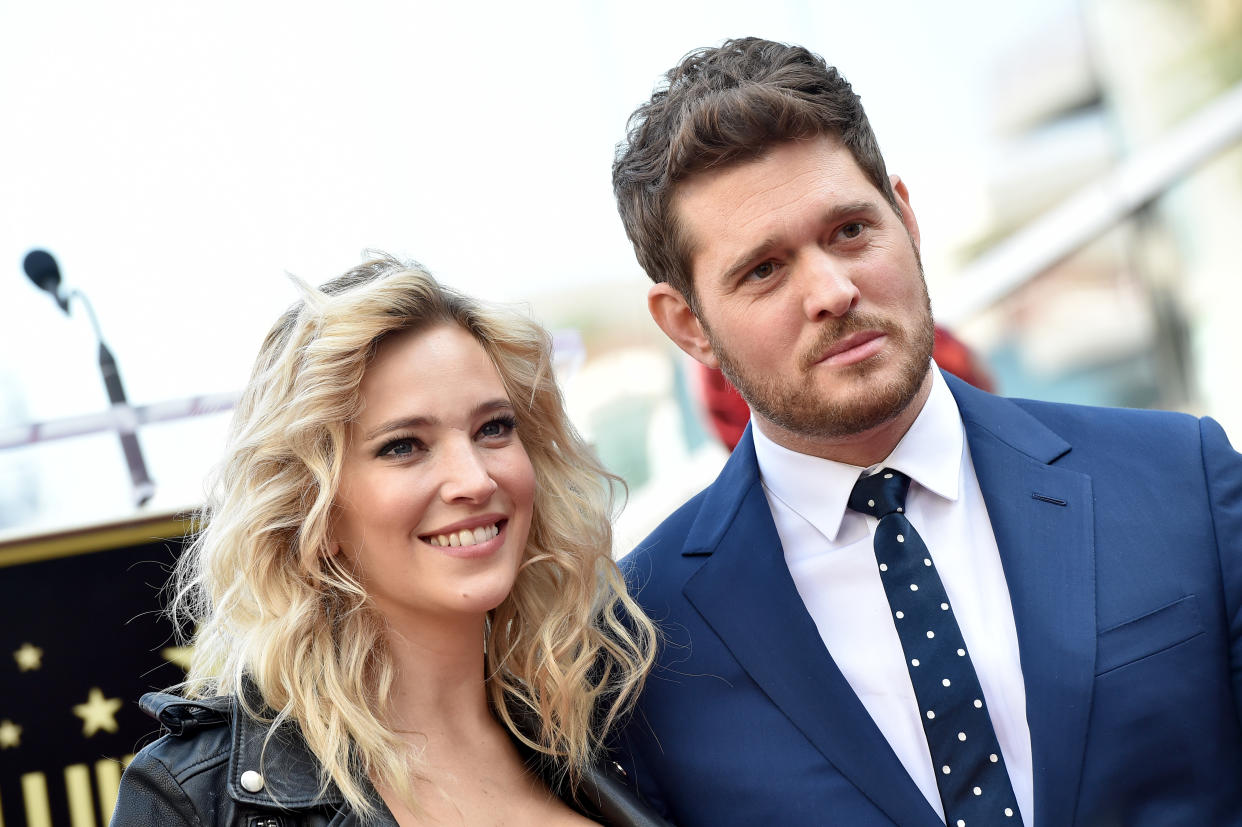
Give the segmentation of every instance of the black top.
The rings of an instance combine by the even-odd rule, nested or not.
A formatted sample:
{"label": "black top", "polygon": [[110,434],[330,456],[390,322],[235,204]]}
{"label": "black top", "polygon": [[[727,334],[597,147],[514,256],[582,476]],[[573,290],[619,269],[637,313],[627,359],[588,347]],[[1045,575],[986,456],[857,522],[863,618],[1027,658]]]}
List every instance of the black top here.
{"label": "black top", "polygon": [[[232,697],[191,700],[165,693],[149,693],[140,700],[142,709],[161,723],[169,732],[139,752],[124,772],[111,823],[115,827],[134,825],[170,825],[272,827],[360,827],[363,823],[333,784],[321,790],[319,764],[294,723],[283,723],[268,737],[271,726],[248,715]],[[584,816],[613,827],[668,827],[668,823],[629,790],[615,767],[591,769],[583,779],[576,796],[562,795],[562,800]],[[372,824],[395,827],[397,821],[372,789],[379,816]],[[548,776],[548,761],[531,763],[555,791],[560,785]]]}

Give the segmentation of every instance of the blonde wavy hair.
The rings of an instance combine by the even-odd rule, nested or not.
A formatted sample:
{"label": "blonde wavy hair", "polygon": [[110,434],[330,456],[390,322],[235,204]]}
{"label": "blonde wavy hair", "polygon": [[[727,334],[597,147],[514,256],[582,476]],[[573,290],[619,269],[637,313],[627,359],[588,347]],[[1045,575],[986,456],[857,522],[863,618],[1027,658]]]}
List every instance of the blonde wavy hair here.
{"label": "blonde wavy hair", "polygon": [[323,789],[333,783],[362,818],[377,811],[367,780],[392,790],[417,811],[412,781],[425,767],[386,722],[395,669],[385,643],[385,626],[357,577],[333,553],[330,533],[349,424],[359,414],[359,385],[379,342],[394,333],[454,323],[474,336],[496,366],[516,415],[518,432],[537,477],[533,519],[522,565],[510,595],[490,615],[483,650],[488,697],[496,716],[523,744],[553,759],[572,785],[602,750],[604,737],[632,704],[654,659],[655,628],[630,597],[611,555],[610,513],[615,482],[569,423],[552,373],[550,336],[536,323],[518,314],[487,307],[443,286],[419,266],[381,255],[316,289],[299,282],[304,297],[283,314],[266,337],[233,419],[225,459],[215,473],[201,517],[203,528],[178,563],[171,611],[182,628],[196,628],[191,667],[183,691],[190,697],[235,695],[248,713],[281,724],[292,720],[323,767]]}

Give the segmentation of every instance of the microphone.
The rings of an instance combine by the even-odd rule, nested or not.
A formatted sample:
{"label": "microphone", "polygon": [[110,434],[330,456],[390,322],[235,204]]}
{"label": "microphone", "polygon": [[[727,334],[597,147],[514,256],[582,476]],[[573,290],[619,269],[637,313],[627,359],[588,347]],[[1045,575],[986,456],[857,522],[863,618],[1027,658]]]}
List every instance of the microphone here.
{"label": "microphone", "polygon": [[26,254],[23,265],[26,275],[41,290],[50,294],[65,313],[69,315],[70,298],[79,297],[85,308],[98,342],[99,361],[101,373],[113,412],[117,418],[116,425],[131,478],[135,505],[140,507],[150,500],[156,488],[149,476],[133,422],[133,412],[128,403],[115,358],[105,343],[91,304],[81,290],[62,290],[61,275],[56,259],[46,250],[34,249]]}
{"label": "microphone", "polygon": [[26,274],[38,288],[52,295],[62,310],[67,314],[69,313],[69,297],[63,294],[60,288],[61,277],[58,265],[54,257],[45,250],[33,249],[26,255],[23,265]]}

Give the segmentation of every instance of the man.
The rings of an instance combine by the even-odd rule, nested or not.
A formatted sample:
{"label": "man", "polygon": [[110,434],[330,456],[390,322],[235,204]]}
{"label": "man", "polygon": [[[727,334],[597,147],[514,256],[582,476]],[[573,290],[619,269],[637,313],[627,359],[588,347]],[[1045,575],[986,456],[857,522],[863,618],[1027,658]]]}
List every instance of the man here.
{"label": "man", "polygon": [[1214,421],[1169,413],[1098,409],[996,398],[943,374],[930,365],[934,326],[918,253],[919,231],[906,185],[887,171],[859,101],[838,72],[804,49],[748,38],[690,54],[636,113],[613,169],[619,208],[640,262],[652,279],[649,310],[666,335],[701,364],[722,369],[752,409],[752,423],[717,480],[669,518],[623,562],[633,590],[665,635],[659,662],[614,753],[640,791],[682,825],[1123,825],[1242,824],[1242,461]]}

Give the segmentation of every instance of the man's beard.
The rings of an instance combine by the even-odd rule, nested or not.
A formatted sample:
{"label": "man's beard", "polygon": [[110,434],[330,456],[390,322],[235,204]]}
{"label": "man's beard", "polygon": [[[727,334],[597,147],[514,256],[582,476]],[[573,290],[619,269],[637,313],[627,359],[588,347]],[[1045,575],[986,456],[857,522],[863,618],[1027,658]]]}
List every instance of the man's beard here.
{"label": "man's beard", "polygon": [[[818,340],[796,360],[801,374],[791,383],[783,377],[750,374],[715,337],[705,321],[700,317],[703,329],[719,362],[721,370],[755,412],[787,431],[809,438],[839,438],[858,434],[892,420],[908,407],[920,388],[929,368],[934,340],[934,329],[929,298],[923,285],[923,312],[910,328],[902,327],[891,319],[875,314],[852,312],[824,324]],[[893,378],[876,387],[868,387],[846,398],[829,399],[810,374],[823,353],[844,337],[862,331],[879,331],[888,336],[892,357],[900,360],[899,369]],[[843,373],[862,378],[883,368],[886,363],[876,364],[873,357],[844,368]]]}

